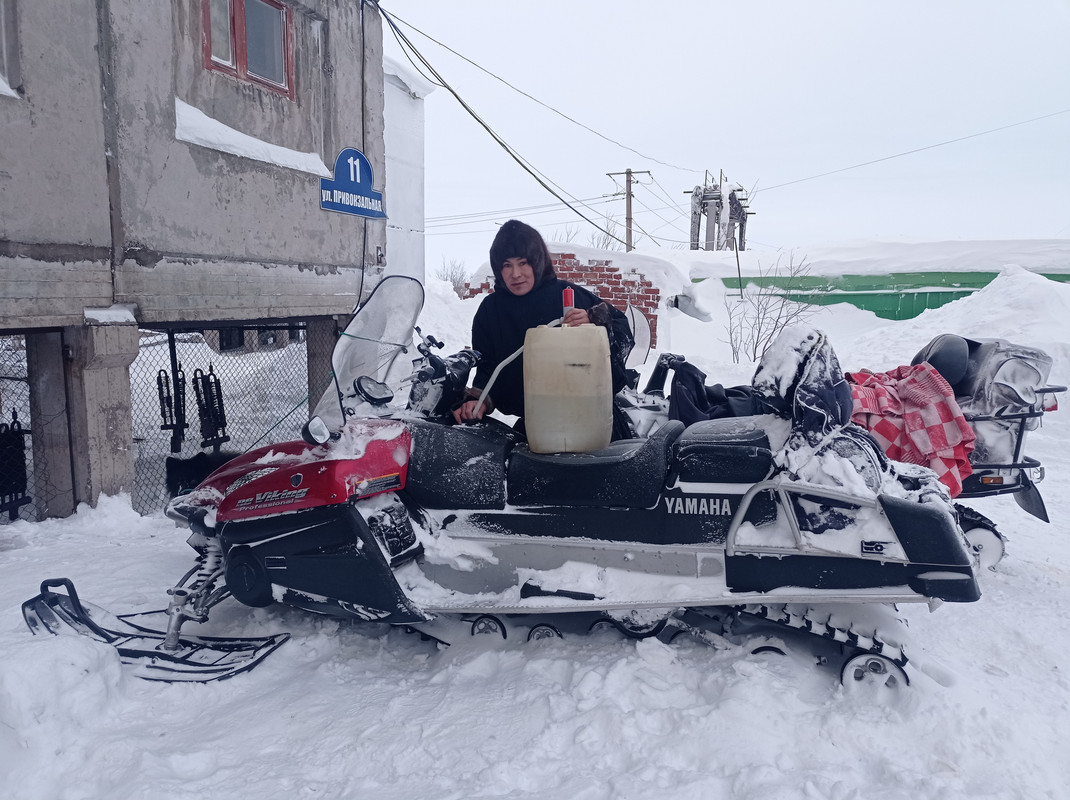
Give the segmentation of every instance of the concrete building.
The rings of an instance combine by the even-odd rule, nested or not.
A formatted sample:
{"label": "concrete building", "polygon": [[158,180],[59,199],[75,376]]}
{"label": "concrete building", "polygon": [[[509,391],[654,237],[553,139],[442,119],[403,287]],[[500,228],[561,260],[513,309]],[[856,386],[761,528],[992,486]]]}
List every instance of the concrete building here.
{"label": "concrete building", "polygon": [[386,220],[321,209],[321,178],[330,179],[338,155],[348,147],[364,153],[376,190],[383,191],[386,170],[381,18],[373,5],[353,0],[0,0],[0,333],[25,335],[32,410],[33,463],[66,487],[37,516],[65,515],[82,503],[132,487],[130,364],[138,353],[139,327],[257,325],[299,320],[308,325],[309,374],[327,372],[336,315],[347,315],[376,281],[387,258]]}
{"label": "concrete building", "polygon": [[436,88],[414,70],[387,56],[384,60],[384,107],[387,174],[390,186],[390,217],[386,230],[388,258],[385,271],[389,274],[409,275],[423,282],[426,274],[424,214],[424,98]]}

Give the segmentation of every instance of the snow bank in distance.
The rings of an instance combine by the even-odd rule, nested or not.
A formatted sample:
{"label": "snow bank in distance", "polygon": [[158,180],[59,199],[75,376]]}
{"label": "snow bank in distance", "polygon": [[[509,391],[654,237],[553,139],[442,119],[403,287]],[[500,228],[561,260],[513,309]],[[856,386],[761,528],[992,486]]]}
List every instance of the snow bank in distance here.
{"label": "snow bank in distance", "polygon": [[811,275],[882,274],[897,272],[998,272],[1007,267],[1019,266],[1034,272],[1053,273],[1070,273],[1070,239],[1047,240],[998,240],[931,242],[862,242],[806,247],[796,251],[806,257]]}
{"label": "snow bank in distance", "polygon": [[[1043,349],[1055,360],[1051,382],[1065,385],[1070,377],[1070,329],[1067,322],[1070,318],[1070,284],[1057,282],[1019,267],[1009,267],[1001,272],[989,285],[952,303],[926,311],[907,323],[886,323],[873,328],[850,341],[836,343],[845,369],[867,368],[880,371],[905,364],[933,338],[941,333],[954,333],[970,338],[998,338]],[[888,360],[880,364],[859,363],[861,353],[886,352]]]}
{"label": "snow bank in distance", "polygon": [[[745,277],[767,273],[777,265],[782,275],[790,264],[805,264],[807,273],[813,275],[876,275],[909,272],[996,272],[1015,266],[1041,273],[1070,273],[1070,239],[1047,240],[969,241],[903,243],[862,242],[793,248],[779,251],[749,250],[737,253],[722,250],[717,252],[666,249],[638,250],[627,253],[549,242],[551,252],[574,252],[580,260],[607,258],[624,269],[644,272],[652,282],[674,294],[685,288],[687,283],[708,278],[729,278],[739,274]],[[489,274],[489,267],[484,265],[483,274]]]}

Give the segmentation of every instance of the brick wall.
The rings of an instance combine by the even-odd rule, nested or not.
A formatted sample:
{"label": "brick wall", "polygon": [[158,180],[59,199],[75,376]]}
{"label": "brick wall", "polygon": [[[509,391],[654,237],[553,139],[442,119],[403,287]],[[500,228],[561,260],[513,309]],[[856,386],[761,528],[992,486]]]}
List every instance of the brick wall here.
{"label": "brick wall", "polygon": [[[655,349],[657,342],[657,311],[660,301],[660,291],[639,272],[624,273],[610,261],[590,259],[584,265],[574,254],[551,252],[552,263],[559,278],[589,289],[601,298],[623,311],[629,303],[644,314],[648,321],[651,333],[651,347]],[[466,297],[492,293],[493,289],[492,283],[485,281],[477,285],[466,284]]]}

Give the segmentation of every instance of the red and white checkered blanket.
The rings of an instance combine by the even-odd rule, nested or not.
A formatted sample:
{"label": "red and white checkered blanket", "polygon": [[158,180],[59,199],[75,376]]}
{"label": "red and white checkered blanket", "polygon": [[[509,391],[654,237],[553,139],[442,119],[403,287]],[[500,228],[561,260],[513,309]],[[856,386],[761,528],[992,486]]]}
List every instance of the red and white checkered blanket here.
{"label": "red and white checkered blanket", "polygon": [[854,404],[851,420],[869,431],[892,460],[928,466],[949,489],[953,498],[962,491],[962,481],[973,472],[968,457],[974,448],[975,435],[965,418],[948,383],[930,364],[924,363],[913,366],[901,366],[887,373],[858,372],[845,374],[851,386]]}

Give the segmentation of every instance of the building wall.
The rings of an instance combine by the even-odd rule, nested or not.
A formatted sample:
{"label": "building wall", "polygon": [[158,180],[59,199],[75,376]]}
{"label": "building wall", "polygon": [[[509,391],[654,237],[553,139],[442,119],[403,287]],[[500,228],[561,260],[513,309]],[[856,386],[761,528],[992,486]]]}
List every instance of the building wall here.
{"label": "building wall", "polygon": [[90,0],[38,0],[18,3],[18,44],[21,54],[21,97],[0,96],[0,328],[81,324],[84,306],[108,305],[112,302],[110,266],[110,229],[99,62],[96,5]]}
{"label": "building wall", "polygon": [[[338,153],[349,146],[364,152],[373,170],[373,188],[384,190],[385,164],[381,21],[374,5],[350,0],[284,0],[293,17],[294,88],[291,97],[204,66],[204,0],[31,0],[18,3],[19,96],[0,96],[0,329],[26,336],[31,406],[39,409],[50,386],[63,385],[68,436],[45,430],[44,420],[33,419],[33,462],[68,471],[69,495],[40,513],[69,514],[77,504],[130,488],[135,477],[129,366],[139,353],[138,327],[204,328],[297,321],[328,334],[307,342],[310,387],[320,386],[329,366],[335,315],[347,315],[377,281],[385,260],[386,222],[320,209],[320,179],[330,176]],[[184,113],[203,114],[241,147],[176,131],[180,102]],[[302,156],[286,167],[278,154]]]}
{"label": "building wall", "polygon": [[294,4],[295,100],[202,66],[202,0],[36,0],[18,4],[24,98],[0,98],[0,327],[15,329],[83,323],[83,308],[133,303],[140,324],[192,319],[214,321],[349,313],[363,289],[373,286],[386,252],[385,223],[319,209],[319,176],[175,139],[176,98],[244,134],[291,150],[318,155],[329,171],[342,147],[357,147],[370,159],[378,189],[385,178],[381,22],[371,6],[344,0],[306,0]]}
{"label": "building wall", "polygon": [[[299,152],[318,153],[329,170],[338,151],[352,145],[367,155],[381,187],[386,165],[382,140],[382,73],[367,74],[381,62],[377,14],[364,13],[364,41],[375,45],[361,50],[361,4],[332,0],[294,7],[296,100],[202,67],[200,0],[179,0],[155,6],[159,19],[146,34],[140,10],[145,0],[112,0],[115,62],[115,92],[124,123],[117,132],[123,233],[127,248],[116,272],[116,301],[139,303],[143,321],[194,316],[200,319],[235,319],[346,313],[352,310],[362,286],[362,264],[371,274],[380,270],[377,254],[386,248],[384,223],[319,209],[320,176],[175,140],[175,98],[181,100],[222,123],[258,139]],[[143,50],[175,53],[171,70],[145,70]]]}
{"label": "building wall", "polygon": [[424,97],[435,88],[392,59],[384,58],[384,104],[387,181],[389,188],[386,273],[405,275],[424,281],[427,270],[425,262],[424,193]]}

